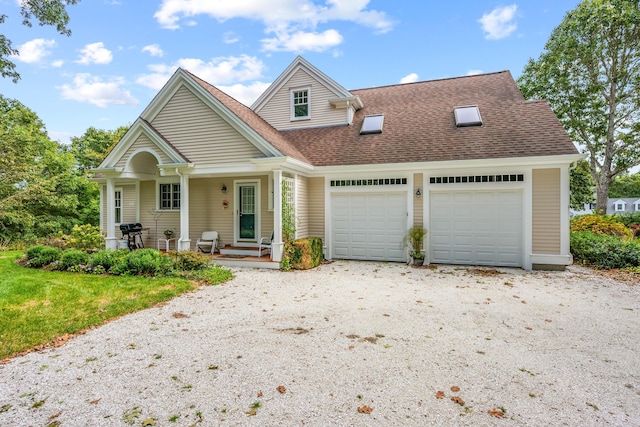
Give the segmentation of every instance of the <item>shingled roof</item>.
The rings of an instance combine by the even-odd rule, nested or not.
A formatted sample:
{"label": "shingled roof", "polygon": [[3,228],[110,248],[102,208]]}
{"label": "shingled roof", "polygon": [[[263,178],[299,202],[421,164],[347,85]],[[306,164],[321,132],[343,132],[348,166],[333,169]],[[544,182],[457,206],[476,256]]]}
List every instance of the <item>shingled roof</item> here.
{"label": "shingled roof", "polygon": [[[547,103],[543,101],[525,101],[510,73],[503,72],[349,91],[362,99],[365,107],[357,112],[351,125],[281,131],[289,142],[312,164],[318,166],[422,162],[577,154],[576,148]],[[483,122],[481,127],[456,127],[453,112],[455,106],[478,105]],[[384,114],[384,126],[381,134],[359,135],[365,115]]]}

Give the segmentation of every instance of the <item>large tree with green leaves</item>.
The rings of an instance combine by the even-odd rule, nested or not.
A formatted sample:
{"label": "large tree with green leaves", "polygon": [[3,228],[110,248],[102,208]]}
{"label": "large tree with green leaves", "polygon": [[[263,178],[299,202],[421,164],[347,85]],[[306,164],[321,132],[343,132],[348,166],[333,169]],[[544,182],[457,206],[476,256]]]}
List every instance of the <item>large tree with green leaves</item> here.
{"label": "large tree with green leaves", "polygon": [[615,177],[640,164],[640,12],[639,1],[619,0],[584,0],[573,10],[568,12],[561,24],[552,32],[543,52],[537,60],[530,59],[518,81],[525,98],[546,99],[574,141],[590,155],[588,159],[590,172],[596,184],[596,208],[599,213],[605,213],[610,183]]}
{"label": "large tree with green leaves", "polygon": [[636,197],[640,198],[640,172],[634,174],[619,176],[611,183],[609,190],[609,198],[631,198]]}
{"label": "large tree with green leaves", "polygon": [[77,159],[78,165],[81,169],[86,170],[97,167],[102,161],[108,153],[122,138],[129,128],[128,126],[122,126],[114,130],[105,130],[92,127],[88,128],[82,136],[78,137],[71,137],[71,143],[72,151]]}
{"label": "large tree with green leaves", "polygon": [[0,240],[31,240],[38,237],[44,237],[60,231],[68,232],[74,224],[98,222],[97,209],[91,205],[97,197],[94,183],[88,182],[85,176],[78,171],[75,158],[69,149],[49,139],[43,123],[34,112],[16,100],[8,99],[0,95],[0,167]]}
{"label": "large tree with green leaves", "polygon": [[[67,26],[69,22],[69,16],[66,10],[67,5],[76,5],[80,0],[20,0],[22,24],[31,27],[36,19],[40,26],[55,26],[57,31],[63,35],[69,36],[71,32]],[[12,42],[4,34],[0,34],[0,74],[4,77],[11,78],[15,84],[20,79],[20,75],[16,70],[15,63],[11,60],[11,56],[19,55],[19,51],[12,46]],[[0,14],[0,24],[4,23],[7,17],[7,14]]]}
{"label": "large tree with green leaves", "polygon": [[575,168],[570,171],[570,207],[578,211],[583,210],[585,204],[589,204],[594,202],[595,183],[590,173],[588,161],[580,160],[577,164]]}

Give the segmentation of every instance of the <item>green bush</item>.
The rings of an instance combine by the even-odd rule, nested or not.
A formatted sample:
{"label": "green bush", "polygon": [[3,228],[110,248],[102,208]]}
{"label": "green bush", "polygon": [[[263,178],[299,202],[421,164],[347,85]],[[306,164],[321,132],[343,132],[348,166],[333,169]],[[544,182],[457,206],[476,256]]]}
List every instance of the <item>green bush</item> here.
{"label": "green bush", "polygon": [[115,265],[123,262],[125,258],[129,255],[130,251],[127,249],[113,250],[109,250],[105,249],[95,253],[91,257],[89,263],[94,270],[98,267],[102,267],[106,272],[110,272],[111,268]]}
{"label": "green bush", "polygon": [[169,256],[173,261],[176,269],[184,271],[204,270],[212,260],[206,254],[193,251],[169,251]]}
{"label": "green bush", "polygon": [[173,271],[173,260],[167,255],[153,249],[143,249],[132,251],[124,258],[111,267],[109,273],[119,275],[163,276],[170,275]]}
{"label": "green bush", "polygon": [[633,236],[633,232],[622,223],[619,215],[585,215],[574,218],[571,222],[571,232],[577,232],[586,231],[605,236],[618,236],[627,239],[631,239]]}
{"label": "green bush", "polygon": [[571,251],[576,260],[602,269],[625,268],[640,266],[640,244],[633,240],[624,240],[619,237],[601,235],[586,231],[571,233],[570,239]]}
{"label": "green bush", "polygon": [[56,261],[60,260],[62,252],[60,249],[42,245],[34,246],[26,251],[27,261],[26,266],[33,268],[40,268],[48,265]]}
{"label": "green bush", "polygon": [[84,268],[88,266],[89,260],[89,256],[87,253],[77,249],[66,249],[62,254],[60,259],[61,269],[65,270],[69,270],[73,268],[76,271],[80,271]]}

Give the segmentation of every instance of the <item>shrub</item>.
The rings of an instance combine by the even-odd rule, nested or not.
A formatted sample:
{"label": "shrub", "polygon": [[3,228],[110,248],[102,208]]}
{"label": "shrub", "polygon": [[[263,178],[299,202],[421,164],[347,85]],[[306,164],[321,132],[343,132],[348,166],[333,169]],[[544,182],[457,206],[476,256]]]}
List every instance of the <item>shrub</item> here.
{"label": "shrub", "polygon": [[180,270],[187,271],[202,270],[206,268],[211,261],[209,257],[203,253],[192,251],[169,251],[169,257],[173,260],[175,268]]}
{"label": "shrub", "polygon": [[607,236],[618,236],[627,239],[631,239],[634,233],[619,220],[619,216],[613,215],[593,215],[585,215],[574,218],[571,223],[571,232],[575,232],[588,231],[592,233]]}
{"label": "shrub", "polygon": [[284,258],[282,268],[284,269],[288,269],[292,268],[301,270],[313,268],[320,264],[324,259],[323,254],[322,239],[317,237],[298,239],[292,242],[288,249]]}
{"label": "shrub", "polygon": [[56,261],[60,260],[62,252],[60,249],[47,246],[43,245],[40,245],[29,248],[26,253],[27,259],[26,267],[40,268],[48,265]]}
{"label": "shrub", "polygon": [[127,257],[130,252],[128,249],[114,250],[105,250],[107,249],[94,253],[91,257],[89,262],[94,271],[97,267],[101,267],[104,271],[109,272],[112,267],[117,264],[122,262]]}
{"label": "shrub", "polygon": [[576,259],[584,263],[589,264],[602,269],[623,268],[635,267],[640,265],[640,244],[633,240],[623,240],[618,237],[601,235],[586,231],[571,233],[570,239],[571,251]]}
{"label": "shrub", "polygon": [[143,249],[129,252],[127,256],[112,266],[109,272],[118,275],[132,275],[155,276],[165,276],[173,273],[173,260],[167,255],[153,249]]}
{"label": "shrub", "polygon": [[89,255],[85,252],[81,251],[77,249],[66,249],[62,254],[60,260],[61,268],[64,270],[69,270],[73,268],[75,271],[79,271],[83,269],[88,264],[89,260]]}

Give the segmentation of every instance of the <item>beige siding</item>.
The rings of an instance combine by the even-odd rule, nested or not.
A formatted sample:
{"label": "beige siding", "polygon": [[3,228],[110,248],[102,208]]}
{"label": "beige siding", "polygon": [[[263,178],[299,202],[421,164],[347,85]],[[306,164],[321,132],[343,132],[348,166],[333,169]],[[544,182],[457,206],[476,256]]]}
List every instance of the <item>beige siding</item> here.
{"label": "beige siding", "polygon": [[308,234],[312,237],[321,237],[324,242],[325,236],[325,183],[323,177],[308,178]]}
{"label": "beige siding", "polygon": [[423,174],[419,173],[415,173],[413,183],[413,193],[408,196],[413,198],[414,202],[413,215],[413,226],[423,226],[423,221],[424,203],[425,197],[418,198],[414,196],[418,188],[424,195],[424,189],[422,188],[423,180]]}
{"label": "beige siding", "polygon": [[268,210],[268,179],[267,175],[260,178],[261,214],[261,236],[258,237],[270,238],[272,233],[274,230],[274,214],[273,210]]}
{"label": "beige siding", "polygon": [[309,237],[309,205],[308,178],[298,175],[296,185],[296,216],[297,220],[296,229],[296,238],[304,238]]}
{"label": "beige siding", "polygon": [[[158,238],[164,238],[163,232],[167,229],[171,229],[175,232],[174,236],[179,238],[180,220],[180,215],[179,211],[168,211],[156,212],[156,181],[140,181],[140,222],[144,228],[149,228],[149,230],[143,233],[145,247],[150,248],[157,248]],[[171,244],[171,249],[175,249],[175,241]]]}
{"label": "beige siding", "polygon": [[[132,223],[136,222],[136,198],[137,194],[135,185],[120,185],[116,184],[114,189],[122,190],[122,223]],[[102,194],[105,196],[101,200],[100,212],[101,218],[101,224],[106,225],[106,185],[102,185]],[[120,231],[119,224],[116,224],[114,228],[115,237],[121,240],[122,234]]]}
{"label": "beige siding", "polygon": [[[347,109],[336,109],[329,103],[329,99],[338,97],[323,85],[305,72],[304,70],[300,69],[282,87],[278,92],[273,95],[266,105],[256,112],[276,129],[284,129],[338,125],[347,123]],[[310,102],[311,110],[310,119],[306,120],[291,120],[291,108],[290,89],[309,87],[310,93]]]}
{"label": "beige siding", "polygon": [[121,159],[117,162],[116,167],[125,167],[127,162],[134,151],[143,148],[150,148],[161,157],[163,163],[169,163],[171,162],[168,156],[159,150],[153,142],[145,135],[141,134],[126,152]]}
{"label": "beige siding", "polygon": [[560,169],[539,169],[533,171],[532,229],[533,247],[533,253],[540,254],[560,254],[561,229],[560,225],[561,221],[560,190]]}
{"label": "beige siding", "polygon": [[185,87],[181,87],[153,120],[152,125],[165,137],[179,148],[180,152],[192,162],[199,164],[218,164],[242,162],[248,159],[266,157],[255,146],[248,141],[190,91]]}

